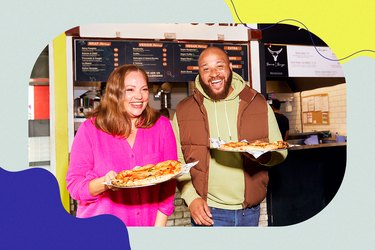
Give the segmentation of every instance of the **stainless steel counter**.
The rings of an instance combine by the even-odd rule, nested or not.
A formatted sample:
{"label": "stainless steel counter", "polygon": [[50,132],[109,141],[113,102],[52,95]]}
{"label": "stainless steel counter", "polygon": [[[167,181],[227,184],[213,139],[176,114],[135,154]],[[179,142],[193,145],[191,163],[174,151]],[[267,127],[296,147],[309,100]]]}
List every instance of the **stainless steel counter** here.
{"label": "stainless steel counter", "polygon": [[313,145],[293,145],[287,150],[302,150],[307,149],[324,148],[340,146],[345,146],[348,144],[345,142],[333,142],[331,143],[325,143]]}

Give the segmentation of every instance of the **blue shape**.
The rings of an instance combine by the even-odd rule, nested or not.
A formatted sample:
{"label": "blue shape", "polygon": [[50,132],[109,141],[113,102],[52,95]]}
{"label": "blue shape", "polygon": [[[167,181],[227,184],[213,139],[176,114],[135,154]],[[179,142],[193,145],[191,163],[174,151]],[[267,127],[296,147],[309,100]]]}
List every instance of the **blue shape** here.
{"label": "blue shape", "polygon": [[308,145],[315,145],[319,144],[319,140],[317,135],[313,135],[309,136],[306,140],[305,138],[304,142],[307,146]]}
{"label": "blue shape", "polygon": [[82,219],[76,218],[68,213],[62,206],[57,181],[53,175],[46,170],[37,168],[16,172],[8,172],[0,167],[0,199],[1,203],[0,220],[0,249],[65,249],[130,249],[128,234],[126,227],[121,220],[114,216],[110,215],[102,215],[87,219]]}

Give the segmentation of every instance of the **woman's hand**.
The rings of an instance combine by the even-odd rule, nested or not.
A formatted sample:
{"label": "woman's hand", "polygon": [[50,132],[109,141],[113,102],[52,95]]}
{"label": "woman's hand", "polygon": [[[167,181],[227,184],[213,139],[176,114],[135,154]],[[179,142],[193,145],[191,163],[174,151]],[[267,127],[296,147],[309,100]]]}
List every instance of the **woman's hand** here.
{"label": "woman's hand", "polygon": [[[112,170],[111,170],[105,174],[104,177],[104,182],[107,183],[111,183],[111,180],[115,178],[117,174],[117,173]],[[111,185],[107,185],[105,186],[109,189],[113,189],[111,190],[117,189]]]}
{"label": "woman's hand", "polygon": [[103,176],[92,180],[91,180],[89,184],[89,189],[90,193],[92,196],[96,196],[108,190],[113,189],[111,190],[116,190],[113,186],[107,185],[103,183],[110,183],[111,179],[116,178],[114,177],[118,174],[112,170],[108,172]]}

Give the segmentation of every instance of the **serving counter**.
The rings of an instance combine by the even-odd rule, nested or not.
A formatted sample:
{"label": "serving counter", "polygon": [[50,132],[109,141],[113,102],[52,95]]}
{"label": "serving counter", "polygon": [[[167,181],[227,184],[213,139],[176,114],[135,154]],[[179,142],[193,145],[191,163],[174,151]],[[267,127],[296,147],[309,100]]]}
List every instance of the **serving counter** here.
{"label": "serving counter", "polygon": [[313,145],[300,145],[291,147],[288,151],[288,158],[282,163],[269,169],[269,178],[270,178],[267,195],[267,210],[269,217],[269,226],[283,226],[290,225],[305,221],[320,212],[334,197],[340,186],[344,176],[346,165],[346,142],[340,143],[328,143]]}

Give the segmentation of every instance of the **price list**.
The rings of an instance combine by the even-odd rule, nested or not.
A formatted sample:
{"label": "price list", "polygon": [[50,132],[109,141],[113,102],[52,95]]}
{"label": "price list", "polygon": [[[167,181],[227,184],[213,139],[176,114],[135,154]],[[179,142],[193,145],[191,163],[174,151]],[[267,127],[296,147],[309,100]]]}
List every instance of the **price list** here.
{"label": "price list", "polygon": [[171,43],[159,42],[127,42],[125,47],[126,51],[125,56],[125,62],[129,64],[133,64],[139,66],[144,69],[147,73],[149,77],[149,82],[163,82],[172,77],[172,71],[170,70],[173,58],[172,55],[173,47]]}
{"label": "price list", "polygon": [[76,40],[75,47],[75,69],[74,76],[76,81],[103,81],[101,82],[107,81],[109,75],[114,69],[120,65],[125,63],[124,44],[120,42],[112,41],[92,41]]}
{"label": "price list", "polygon": [[240,75],[246,81],[248,81],[248,54],[247,45],[222,44],[216,44],[218,43],[212,45],[223,49],[227,54],[232,65],[232,67],[233,71]]}
{"label": "price list", "polygon": [[175,77],[176,78],[183,82],[186,81],[193,81],[198,73],[198,59],[200,54],[203,50],[209,46],[208,44],[188,43],[179,43],[181,44],[176,44],[175,49],[174,67]]}
{"label": "price list", "polygon": [[97,81],[106,82],[111,72],[116,68],[124,64],[133,64],[141,67],[145,70],[149,77],[149,82],[182,82],[193,81],[198,73],[198,59],[201,52],[206,48],[210,46],[215,46],[220,47],[227,52],[234,71],[248,81],[248,66],[247,57],[248,51],[246,43],[237,45],[218,43],[172,42],[144,41],[104,40],[81,39],[76,39],[74,42],[74,81]]}

